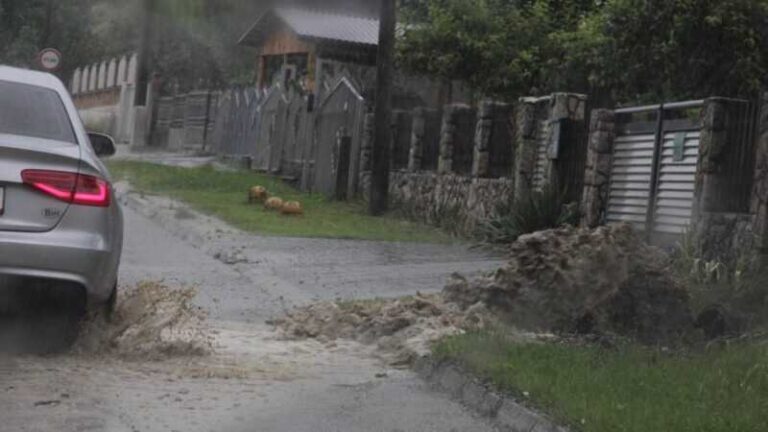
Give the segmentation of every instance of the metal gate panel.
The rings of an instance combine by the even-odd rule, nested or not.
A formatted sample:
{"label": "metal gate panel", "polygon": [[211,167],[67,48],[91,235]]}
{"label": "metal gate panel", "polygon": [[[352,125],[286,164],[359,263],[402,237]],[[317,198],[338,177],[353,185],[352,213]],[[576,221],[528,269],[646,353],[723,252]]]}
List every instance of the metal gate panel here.
{"label": "metal gate panel", "polygon": [[[695,185],[695,177],[698,160],[700,132],[696,131],[665,133],[662,146],[659,170],[658,188],[653,216],[655,232],[670,234],[683,234],[690,224],[692,219]],[[683,147],[676,157],[675,141],[679,133],[684,134]]]}
{"label": "metal gate panel", "polygon": [[549,120],[545,120],[540,122],[537,134],[536,159],[532,181],[532,188],[537,191],[541,191],[547,181],[549,129]]}
{"label": "metal gate panel", "polygon": [[645,229],[648,212],[648,207],[650,196],[655,136],[652,134],[628,135],[616,137],[612,162],[610,191],[606,215],[607,222],[627,222],[639,229]]}

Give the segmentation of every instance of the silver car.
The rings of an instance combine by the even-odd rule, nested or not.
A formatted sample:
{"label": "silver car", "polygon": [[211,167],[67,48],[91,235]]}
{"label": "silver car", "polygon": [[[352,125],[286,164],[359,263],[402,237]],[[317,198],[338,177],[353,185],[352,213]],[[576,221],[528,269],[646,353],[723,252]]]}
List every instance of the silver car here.
{"label": "silver car", "polygon": [[32,71],[0,66],[0,314],[20,305],[26,305],[42,297],[53,300],[54,307],[84,312],[87,307],[104,306],[108,309],[114,306],[123,235],[123,219],[107,170],[98,157],[115,154],[114,141],[104,135],[86,133],[77,111],[63,84],[52,75]]}

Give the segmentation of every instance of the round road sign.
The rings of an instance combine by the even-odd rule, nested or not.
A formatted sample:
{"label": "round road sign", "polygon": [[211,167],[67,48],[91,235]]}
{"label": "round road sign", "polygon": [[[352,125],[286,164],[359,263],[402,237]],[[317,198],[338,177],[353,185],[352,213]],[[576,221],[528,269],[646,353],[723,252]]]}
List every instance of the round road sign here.
{"label": "round road sign", "polygon": [[51,72],[58,70],[61,65],[62,61],[62,54],[57,50],[52,48],[48,48],[41,51],[38,55],[38,61],[39,65],[42,69],[46,71]]}

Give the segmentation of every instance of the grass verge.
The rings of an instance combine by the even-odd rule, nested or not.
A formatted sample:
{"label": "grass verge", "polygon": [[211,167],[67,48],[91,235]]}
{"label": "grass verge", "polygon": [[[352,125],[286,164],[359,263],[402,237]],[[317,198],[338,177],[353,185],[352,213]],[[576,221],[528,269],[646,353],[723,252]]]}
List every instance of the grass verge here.
{"label": "grass verge", "polygon": [[694,353],[665,353],[658,350],[628,345],[610,350],[593,347],[558,344],[521,344],[510,341],[497,333],[476,333],[447,338],[436,347],[435,355],[457,361],[478,375],[489,380],[500,389],[519,395],[557,420],[580,431],[591,432],[696,432],[765,431],[768,426],[768,344],[736,344],[709,349]]}
{"label": "grass verge", "polygon": [[[196,168],[168,167],[144,162],[126,161],[109,161],[108,166],[115,179],[129,181],[137,191],[149,194],[164,194],[183,201],[196,209],[219,218],[243,230],[268,235],[300,237],[339,238],[369,240],[447,243],[452,241],[451,237],[435,228],[405,221],[392,216],[377,218],[366,215],[364,203],[333,202],[320,195],[301,193],[276,178],[248,171],[221,171],[209,166]],[[302,202],[306,215],[299,217],[283,216],[276,212],[266,210],[260,205],[249,205],[247,201],[248,190],[255,185],[265,186],[272,194],[287,200]]]}

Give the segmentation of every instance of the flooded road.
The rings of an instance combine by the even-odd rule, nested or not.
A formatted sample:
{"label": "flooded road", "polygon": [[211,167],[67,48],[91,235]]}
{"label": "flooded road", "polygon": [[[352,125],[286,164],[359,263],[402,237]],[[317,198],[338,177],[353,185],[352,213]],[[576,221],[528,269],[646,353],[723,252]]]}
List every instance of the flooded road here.
{"label": "flooded road", "polygon": [[[125,195],[126,246],[120,282],[127,288],[149,281],[165,290],[193,288],[197,293],[191,304],[205,313],[200,320],[164,320],[174,314],[165,307],[137,307],[147,313],[139,322],[166,328],[161,338],[171,344],[191,337],[211,347],[207,353],[168,350],[140,351],[125,338],[110,348],[83,350],[59,356],[0,356],[0,431],[426,431],[492,431],[488,425],[442,395],[432,392],[410,372],[388,368],[368,347],[353,342],[283,341],[264,322],[289,308],[322,299],[384,297],[440,290],[449,272],[487,269],[497,264],[493,258],[452,245],[403,245],[367,242],[266,238],[244,234],[162,198]],[[142,335],[142,325],[134,325],[132,332]]]}

